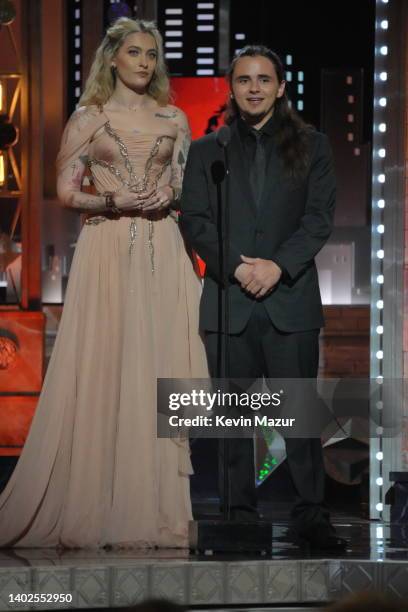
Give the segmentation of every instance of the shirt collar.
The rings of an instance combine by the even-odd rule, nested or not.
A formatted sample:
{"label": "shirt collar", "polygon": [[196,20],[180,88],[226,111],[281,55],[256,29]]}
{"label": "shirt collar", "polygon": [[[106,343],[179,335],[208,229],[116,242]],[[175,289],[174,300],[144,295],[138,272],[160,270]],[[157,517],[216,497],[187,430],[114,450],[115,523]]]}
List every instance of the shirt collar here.
{"label": "shirt collar", "polygon": [[[273,136],[277,130],[277,126],[278,122],[275,114],[275,112],[259,131],[263,134],[267,134],[269,136]],[[251,134],[254,129],[247,124],[245,120],[241,117],[239,117],[237,122],[239,131],[241,137],[246,137]]]}

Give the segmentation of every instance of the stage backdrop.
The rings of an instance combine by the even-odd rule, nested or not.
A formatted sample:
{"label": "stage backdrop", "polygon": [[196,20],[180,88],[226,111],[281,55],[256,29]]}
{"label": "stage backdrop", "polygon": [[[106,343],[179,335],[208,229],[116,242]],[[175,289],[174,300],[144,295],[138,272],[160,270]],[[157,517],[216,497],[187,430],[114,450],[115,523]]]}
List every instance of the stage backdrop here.
{"label": "stage backdrop", "polygon": [[171,86],[174,96],[174,103],[184,111],[188,116],[192,132],[192,138],[194,139],[216,130],[223,124],[222,116],[227,98],[229,89],[226,81],[224,77],[173,77],[171,80]]}

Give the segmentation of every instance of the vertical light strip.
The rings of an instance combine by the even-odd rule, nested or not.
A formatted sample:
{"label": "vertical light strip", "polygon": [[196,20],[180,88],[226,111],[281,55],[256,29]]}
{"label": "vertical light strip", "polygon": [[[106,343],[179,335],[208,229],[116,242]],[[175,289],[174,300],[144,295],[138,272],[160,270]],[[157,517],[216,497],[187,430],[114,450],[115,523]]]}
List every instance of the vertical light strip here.
{"label": "vertical light strip", "polygon": [[371,243],[371,310],[370,375],[373,384],[378,385],[378,391],[371,400],[370,411],[374,422],[378,424],[376,435],[370,439],[370,519],[383,519],[384,500],[383,477],[383,461],[384,455],[382,433],[382,411],[387,408],[383,402],[382,384],[384,371],[383,366],[384,349],[383,345],[384,331],[383,321],[384,293],[384,259],[387,255],[384,251],[384,235],[387,230],[384,223],[384,210],[387,205],[385,194],[387,177],[386,168],[387,138],[387,58],[389,51],[388,34],[388,5],[381,0],[376,1],[376,11],[374,77],[373,149],[372,158],[372,220]]}
{"label": "vertical light strip", "polygon": [[4,157],[5,153],[2,151],[0,151],[0,187],[3,187],[5,183],[5,161]]}
{"label": "vertical light strip", "polygon": [[291,94],[293,105],[295,106],[296,110],[301,112],[304,111],[304,95],[305,87],[304,83],[305,79],[305,75],[303,70],[299,71],[295,71],[293,54],[290,53],[286,55],[285,61],[286,65],[286,80],[290,82],[297,82],[293,84]]}
{"label": "vertical light strip", "polygon": [[74,60],[75,64],[74,79],[74,98],[75,104],[77,107],[81,93],[82,71],[82,51],[81,46],[82,42],[81,35],[81,0],[75,0],[74,17],[74,50],[75,55]]}
{"label": "vertical light strip", "polygon": [[[246,34],[244,33],[236,33],[234,37],[235,41],[237,41],[236,44],[241,44],[241,46],[234,49],[234,55],[237,55],[242,48],[246,43]],[[243,41],[241,43],[237,42],[239,41]]]}
{"label": "vertical light strip", "polygon": [[[196,65],[195,72],[197,76],[213,76],[215,72],[214,68],[202,68],[203,64],[215,66],[215,50],[213,46],[204,46],[204,45],[209,43],[202,38],[205,37],[205,32],[214,32],[214,26],[213,22],[215,21],[215,3],[209,3],[197,2],[196,5],[196,16],[195,14],[197,36],[199,36],[200,45],[203,45],[197,48],[196,55]],[[198,57],[198,48],[202,49]],[[207,52],[203,50],[207,48]]]}
{"label": "vertical light strip", "polygon": [[304,98],[305,86],[304,82],[305,80],[305,74],[303,70],[297,71],[295,67],[294,57],[292,53],[287,53],[285,56],[285,74],[284,78],[287,83],[292,83],[290,93],[293,106],[297,111],[302,112],[305,108]]}
{"label": "vertical light strip", "polygon": [[[165,54],[165,58],[173,61],[176,60],[181,60],[183,57],[183,28],[184,24],[183,15],[183,7],[179,7],[175,8],[165,8],[165,29],[164,34]],[[178,51],[166,51],[170,48],[178,48]]]}

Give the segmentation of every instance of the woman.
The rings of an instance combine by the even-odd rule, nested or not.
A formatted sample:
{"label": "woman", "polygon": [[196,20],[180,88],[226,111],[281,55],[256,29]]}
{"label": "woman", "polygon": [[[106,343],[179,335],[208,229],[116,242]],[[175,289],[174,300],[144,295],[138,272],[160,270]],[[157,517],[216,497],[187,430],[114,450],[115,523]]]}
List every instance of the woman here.
{"label": "woman", "polygon": [[[38,406],[24,450],[11,479],[0,499],[0,545],[5,546],[44,547],[61,545],[67,547],[134,546],[186,546],[188,523],[191,517],[189,490],[190,459],[187,445],[180,441],[156,439],[156,377],[200,377],[208,374],[197,321],[200,284],[185,249],[171,206],[177,204],[189,142],[189,127],[183,112],[168,104],[169,86],[164,64],[161,36],[153,23],[120,18],[108,31],[97,52],[80,105],[67,124],[58,158],[58,196],[65,206],[87,215],[77,244],[60,328]],[[88,167],[98,195],[81,193],[81,182]]]}

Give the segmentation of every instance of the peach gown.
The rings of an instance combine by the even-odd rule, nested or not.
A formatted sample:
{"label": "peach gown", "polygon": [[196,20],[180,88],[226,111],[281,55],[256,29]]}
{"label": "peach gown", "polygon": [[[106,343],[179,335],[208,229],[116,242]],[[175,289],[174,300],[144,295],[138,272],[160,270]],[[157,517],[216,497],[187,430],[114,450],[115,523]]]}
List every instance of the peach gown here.
{"label": "peach gown", "polygon": [[[102,215],[87,218],[79,237],[72,265],[60,327],[38,405],[25,446],[12,476],[0,498],[0,545],[24,547],[100,547],[107,545],[146,547],[184,547],[188,541],[188,521],[192,518],[188,477],[192,473],[188,444],[184,441],[156,439],[156,377],[206,377],[207,371],[204,347],[198,331],[198,310],[201,287],[185,249],[175,216],[160,212],[155,219],[125,216],[110,219]],[[117,190],[145,176],[147,183],[163,185],[171,182],[175,160],[174,139],[159,133],[137,133],[113,129],[103,109],[87,108],[74,127],[67,126],[57,162],[60,173],[81,155],[87,155],[96,190],[100,193]]]}

